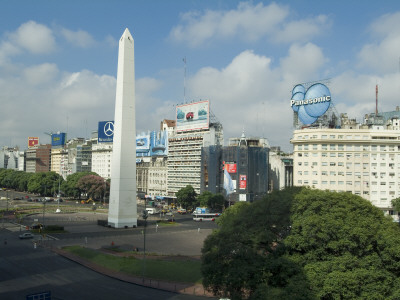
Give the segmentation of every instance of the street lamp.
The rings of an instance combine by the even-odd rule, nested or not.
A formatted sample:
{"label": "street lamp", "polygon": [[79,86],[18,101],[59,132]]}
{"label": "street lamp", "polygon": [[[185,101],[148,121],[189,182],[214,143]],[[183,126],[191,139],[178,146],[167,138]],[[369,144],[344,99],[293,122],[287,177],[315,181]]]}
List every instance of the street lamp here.
{"label": "street lamp", "polygon": [[146,228],[147,224],[148,212],[146,209],[146,199],[145,201],[145,208],[142,213],[142,216],[144,220],[144,228],[143,233],[144,239],[143,256],[143,264],[142,277],[142,281],[144,284],[144,280],[146,265]]}

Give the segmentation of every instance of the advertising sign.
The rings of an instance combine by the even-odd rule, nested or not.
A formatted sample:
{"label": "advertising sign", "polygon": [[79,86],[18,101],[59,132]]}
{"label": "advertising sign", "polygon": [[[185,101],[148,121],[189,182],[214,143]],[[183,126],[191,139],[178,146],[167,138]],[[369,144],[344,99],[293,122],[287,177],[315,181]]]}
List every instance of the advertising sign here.
{"label": "advertising sign", "polygon": [[151,151],[150,156],[167,155],[168,153],[168,133],[166,130],[159,132],[158,133],[154,131],[150,133],[150,139],[151,137],[150,144]]}
{"label": "advertising sign", "polygon": [[58,146],[62,146],[65,145],[66,139],[66,133],[58,133],[56,134],[52,134],[51,137],[51,143],[52,147]]}
{"label": "advertising sign", "polygon": [[136,136],[136,152],[149,152],[150,148],[150,136],[151,135],[142,133],[142,134]]}
{"label": "advertising sign", "polygon": [[237,164],[235,163],[225,163],[225,169],[226,169],[228,173],[236,173],[237,171]]}
{"label": "advertising sign", "polygon": [[247,176],[245,175],[240,175],[240,183],[239,181],[240,187],[239,185],[240,189],[246,189],[247,185]]}
{"label": "advertising sign", "polygon": [[98,143],[108,143],[113,142],[114,126],[114,121],[102,121],[98,123]]}
{"label": "advertising sign", "polygon": [[31,147],[33,147],[39,144],[39,138],[37,137],[28,137],[28,145],[29,149]]}
{"label": "advertising sign", "polygon": [[312,85],[306,90],[304,86],[300,84],[295,86],[292,91],[292,97],[290,102],[293,110],[298,113],[299,120],[305,125],[309,125],[313,123],[321,116],[327,111],[330,106],[331,102],[331,94],[329,90],[325,85],[320,83],[317,83]]}
{"label": "advertising sign", "polygon": [[194,103],[179,105],[176,109],[176,128],[177,132],[184,131],[189,131],[203,129],[209,129],[209,100]]}

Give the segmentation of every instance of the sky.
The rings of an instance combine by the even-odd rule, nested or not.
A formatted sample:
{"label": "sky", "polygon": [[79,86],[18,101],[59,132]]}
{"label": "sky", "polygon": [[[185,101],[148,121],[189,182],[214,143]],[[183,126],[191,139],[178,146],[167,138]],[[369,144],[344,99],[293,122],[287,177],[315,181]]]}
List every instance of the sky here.
{"label": "sky", "polygon": [[0,146],[19,146],[21,151],[27,148],[28,137],[39,137],[41,144],[50,143],[50,133],[67,132],[69,139],[79,137],[89,138],[92,132],[97,130],[99,121],[114,120],[118,48],[118,41],[127,27],[135,40],[136,133],[159,130],[162,119],[174,119],[177,105],[194,101],[209,100],[212,113],[223,126],[225,145],[231,137],[247,136],[267,138],[271,146],[279,146],[285,151],[292,152],[293,112],[290,106],[291,91],[296,84],[311,82],[326,82],[330,90],[333,104],[338,113],[347,113],[349,117],[361,122],[364,115],[375,111],[375,86],[379,88],[378,111],[393,111],[399,105],[400,79],[400,1],[317,1],[309,0],[275,1],[193,0],[99,0],[95,1],[21,0],[1,0],[0,6]]}

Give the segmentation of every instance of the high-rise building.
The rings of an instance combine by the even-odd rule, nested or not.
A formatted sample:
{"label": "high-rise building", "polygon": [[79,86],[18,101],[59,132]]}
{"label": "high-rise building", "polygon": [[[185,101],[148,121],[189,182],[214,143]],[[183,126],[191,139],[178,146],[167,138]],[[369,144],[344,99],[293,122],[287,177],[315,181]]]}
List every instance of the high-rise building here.
{"label": "high-rise building", "polygon": [[398,166],[400,159],[400,123],[398,117],[390,114],[390,119],[384,117],[384,114],[371,114],[366,116],[362,125],[348,118],[346,114],[341,114],[341,124],[338,128],[318,127],[311,127],[295,130],[291,142],[294,147],[293,159],[294,169],[294,185],[301,186],[308,186],[319,189],[343,192],[350,192],[363,197],[387,213],[392,214],[391,200],[400,197],[400,170]]}
{"label": "high-rise building", "polygon": [[47,144],[43,145],[37,145],[26,150],[26,172],[32,172],[30,173],[41,172],[46,172],[50,171],[51,163],[51,146],[50,144]]}
{"label": "high-rise building", "polygon": [[189,103],[177,106],[176,113],[176,126],[173,134],[169,136],[168,143],[168,196],[174,197],[179,190],[189,185],[193,187],[196,193],[200,195],[201,189],[201,181],[202,171],[201,167],[202,161],[202,147],[206,147],[216,145],[223,145],[223,130],[222,126],[214,117],[210,119],[210,102],[204,101]]}

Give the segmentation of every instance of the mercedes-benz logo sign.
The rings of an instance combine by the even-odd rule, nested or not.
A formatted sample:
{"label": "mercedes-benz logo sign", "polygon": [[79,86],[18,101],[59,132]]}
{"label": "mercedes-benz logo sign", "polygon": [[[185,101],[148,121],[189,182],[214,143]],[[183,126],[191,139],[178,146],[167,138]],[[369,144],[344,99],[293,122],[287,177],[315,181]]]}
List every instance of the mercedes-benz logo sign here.
{"label": "mercedes-benz logo sign", "polygon": [[113,135],[114,127],[114,126],[113,122],[107,122],[104,126],[104,131],[105,135],[110,137],[111,136]]}

